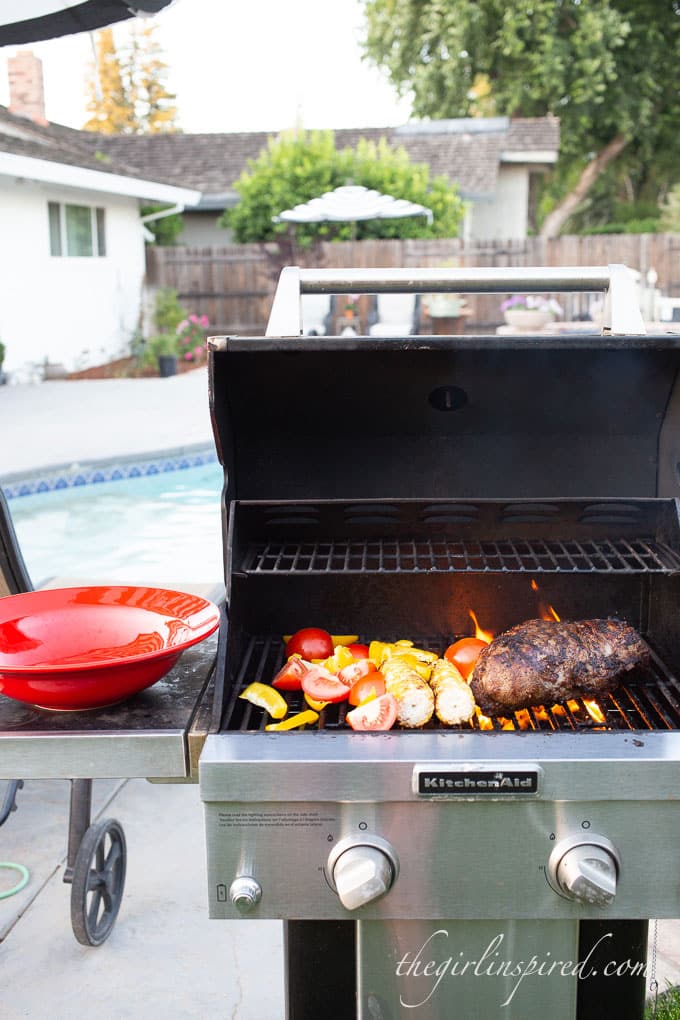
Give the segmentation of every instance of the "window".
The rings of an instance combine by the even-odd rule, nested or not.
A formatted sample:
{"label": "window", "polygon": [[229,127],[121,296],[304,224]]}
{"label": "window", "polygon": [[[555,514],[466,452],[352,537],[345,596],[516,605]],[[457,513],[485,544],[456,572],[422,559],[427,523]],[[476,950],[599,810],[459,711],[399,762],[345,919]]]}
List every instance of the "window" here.
{"label": "window", "polygon": [[105,223],[105,210],[100,207],[95,207],[49,202],[48,207],[50,254],[54,256],[106,256]]}

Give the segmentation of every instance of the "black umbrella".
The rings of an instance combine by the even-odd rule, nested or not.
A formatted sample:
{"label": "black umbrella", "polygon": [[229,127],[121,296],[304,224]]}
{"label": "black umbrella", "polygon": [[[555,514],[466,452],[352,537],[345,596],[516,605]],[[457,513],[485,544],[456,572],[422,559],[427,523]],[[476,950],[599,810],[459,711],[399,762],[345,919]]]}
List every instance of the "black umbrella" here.
{"label": "black umbrella", "polygon": [[37,3],[33,0],[27,0],[23,3],[21,12],[22,20],[7,21],[8,15],[0,13],[0,46],[15,45],[55,38],[77,33],[93,31],[136,16],[155,14],[171,4],[174,0],[80,0],[62,0],[57,9],[47,13],[39,13],[44,4]]}

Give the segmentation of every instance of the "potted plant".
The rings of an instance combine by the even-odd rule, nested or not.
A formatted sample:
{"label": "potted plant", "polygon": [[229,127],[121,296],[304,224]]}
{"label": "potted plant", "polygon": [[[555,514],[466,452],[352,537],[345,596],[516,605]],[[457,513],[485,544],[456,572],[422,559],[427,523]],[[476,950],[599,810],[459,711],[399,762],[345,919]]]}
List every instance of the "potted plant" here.
{"label": "potted plant", "polygon": [[427,295],[425,303],[427,312],[432,320],[432,329],[435,334],[458,334],[464,332],[465,318],[471,314],[471,310],[464,299],[459,294],[442,292]]}
{"label": "potted plant", "polygon": [[150,363],[157,363],[160,376],[164,378],[177,374],[178,346],[176,334],[170,333],[162,333],[151,337],[147,342],[147,358]]}
{"label": "potted plant", "polygon": [[544,298],[537,296],[515,295],[502,302],[501,307],[506,323],[519,330],[531,331],[540,330],[557,316],[562,314],[562,307],[553,299]]}
{"label": "potted plant", "polygon": [[3,373],[3,366],[5,354],[6,349],[4,344],[0,340],[0,385],[6,382],[4,371]]}

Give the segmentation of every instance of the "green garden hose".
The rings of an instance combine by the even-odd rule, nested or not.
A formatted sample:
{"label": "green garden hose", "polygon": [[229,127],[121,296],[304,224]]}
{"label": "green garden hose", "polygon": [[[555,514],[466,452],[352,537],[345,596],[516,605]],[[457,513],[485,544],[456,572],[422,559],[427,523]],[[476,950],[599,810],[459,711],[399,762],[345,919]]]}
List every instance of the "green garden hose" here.
{"label": "green garden hose", "polygon": [[22,890],[28,882],[29,878],[29,870],[23,865],[11,862],[0,862],[0,869],[8,869],[17,871],[21,876],[17,884],[5,891],[0,892],[0,900],[8,898]]}

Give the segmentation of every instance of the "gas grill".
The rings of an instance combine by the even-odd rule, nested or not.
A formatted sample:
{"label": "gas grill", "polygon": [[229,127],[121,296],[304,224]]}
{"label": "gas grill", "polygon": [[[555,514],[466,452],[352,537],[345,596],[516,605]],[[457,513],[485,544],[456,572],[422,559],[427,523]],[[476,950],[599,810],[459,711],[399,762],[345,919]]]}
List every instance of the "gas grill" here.
{"label": "gas grill", "polygon": [[[228,614],[220,634],[212,723],[200,760],[201,795],[205,805],[210,916],[283,919],[287,925],[287,1015],[294,1020],[315,1017],[332,1004],[338,1016],[451,1018],[584,1020],[601,1015],[603,995],[613,1016],[641,1018],[645,991],[646,918],[680,916],[680,860],[669,852],[680,831],[680,637],[676,609],[680,592],[680,400],[676,392],[680,336],[646,336],[621,267],[574,270],[284,271],[265,338],[215,337],[209,342],[210,398],[217,449],[224,468],[224,543]],[[309,625],[386,641],[406,638],[440,654],[454,639],[474,633],[472,618],[495,635],[529,618],[619,618],[637,628],[650,647],[650,662],[605,696],[518,710],[505,719],[475,715],[469,723],[376,733],[353,733],[345,723],[346,705],[326,707],[315,725],[299,732],[266,732],[269,717],[238,696],[253,681],[269,682],[283,663],[283,635]],[[299,338],[299,293],[370,293],[382,290],[526,291],[605,290],[610,316],[602,335],[345,337]],[[290,713],[305,708],[300,693],[287,692]]]}

